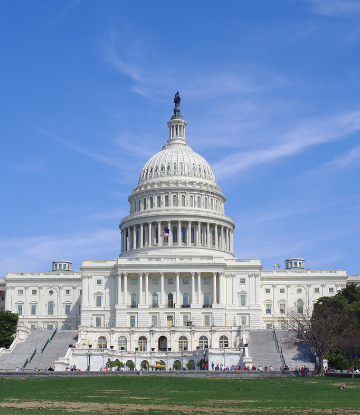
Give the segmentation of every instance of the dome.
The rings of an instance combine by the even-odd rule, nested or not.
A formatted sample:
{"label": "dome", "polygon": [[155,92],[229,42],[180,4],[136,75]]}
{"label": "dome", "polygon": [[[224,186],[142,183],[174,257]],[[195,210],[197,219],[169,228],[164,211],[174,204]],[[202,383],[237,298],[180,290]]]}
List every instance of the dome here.
{"label": "dome", "polygon": [[202,179],[216,184],[216,181],[214,173],[208,162],[201,156],[192,150],[190,145],[181,145],[172,144],[163,147],[167,147],[155,155],[146,163],[141,172],[139,180],[139,185],[149,180],[160,178],[175,177],[195,178]]}

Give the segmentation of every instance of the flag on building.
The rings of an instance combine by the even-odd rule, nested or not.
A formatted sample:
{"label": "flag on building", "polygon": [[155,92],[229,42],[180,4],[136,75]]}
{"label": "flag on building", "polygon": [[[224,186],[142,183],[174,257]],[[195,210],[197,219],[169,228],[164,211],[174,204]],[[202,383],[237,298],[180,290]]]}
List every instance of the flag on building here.
{"label": "flag on building", "polygon": [[163,237],[168,237],[169,235],[169,229],[167,228],[163,229],[165,230],[161,230],[160,236]]}

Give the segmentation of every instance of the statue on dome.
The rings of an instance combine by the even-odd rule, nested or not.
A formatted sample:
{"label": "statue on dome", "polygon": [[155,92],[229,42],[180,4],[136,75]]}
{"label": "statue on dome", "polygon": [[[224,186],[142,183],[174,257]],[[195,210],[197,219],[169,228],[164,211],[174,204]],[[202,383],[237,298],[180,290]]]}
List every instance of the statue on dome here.
{"label": "statue on dome", "polygon": [[178,91],[177,91],[174,98],[175,107],[179,107],[181,99]]}

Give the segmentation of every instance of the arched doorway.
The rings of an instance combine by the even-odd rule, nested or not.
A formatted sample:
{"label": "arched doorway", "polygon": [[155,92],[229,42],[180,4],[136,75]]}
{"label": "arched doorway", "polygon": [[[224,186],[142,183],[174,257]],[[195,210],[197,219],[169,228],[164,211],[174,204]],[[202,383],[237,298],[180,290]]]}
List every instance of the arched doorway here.
{"label": "arched doorway", "polygon": [[161,351],[167,351],[167,338],[165,336],[161,336],[158,341],[158,350]]}

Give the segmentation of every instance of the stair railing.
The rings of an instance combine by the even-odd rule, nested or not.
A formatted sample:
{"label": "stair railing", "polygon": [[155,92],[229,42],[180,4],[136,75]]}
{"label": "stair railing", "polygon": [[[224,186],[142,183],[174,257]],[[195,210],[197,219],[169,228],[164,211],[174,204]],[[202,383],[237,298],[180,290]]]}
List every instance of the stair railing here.
{"label": "stair railing", "polygon": [[48,338],[46,342],[42,348],[41,351],[42,354],[48,344],[51,342],[55,335],[57,331],[57,327],[52,334],[50,338]]}
{"label": "stair railing", "polygon": [[31,356],[29,360],[29,364],[31,362],[37,351],[36,347],[35,349]]}
{"label": "stair railing", "polygon": [[285,359],[283,355],[282,346],[281,347],[278,341],[275,329],[273,329],[273,336],[275,343],[277,352],[279,353],[280,357],[283,367],[287,366],[286,365]]}
{"label": "stair railing", "polygon": [[50,343],[57,332],[58,329],[56,327],[51,337],[50,338]]}

